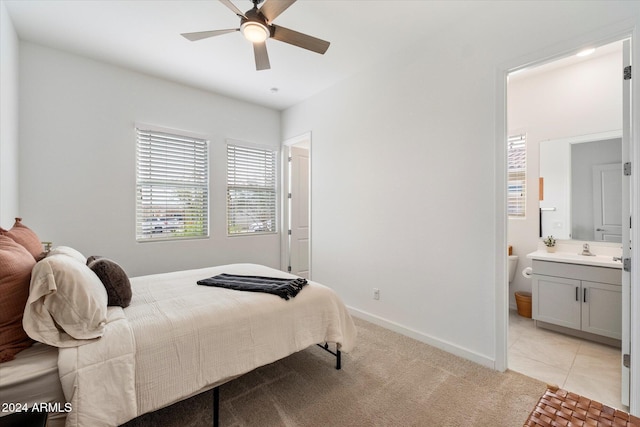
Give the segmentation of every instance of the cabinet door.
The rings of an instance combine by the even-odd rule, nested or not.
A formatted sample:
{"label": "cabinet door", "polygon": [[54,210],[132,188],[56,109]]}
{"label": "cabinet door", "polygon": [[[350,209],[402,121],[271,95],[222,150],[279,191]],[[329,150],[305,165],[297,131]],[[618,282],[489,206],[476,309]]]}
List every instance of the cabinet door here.
{"label": "cabinet door", "polygon": [[582,281],[583,290],[582,303],[582,330],[593,333],[617,339],[621,339],[622,301],[622,293],[621,286],[587,281]]}
{"label": "cabinet door", "polygon": [[580,300],[581,290],[579,280],[547,276],[535,275],[534,273],[532,287],[532,316],[534,319],[567,327],[576,329],[580,329],[581,325],[581,304]]}

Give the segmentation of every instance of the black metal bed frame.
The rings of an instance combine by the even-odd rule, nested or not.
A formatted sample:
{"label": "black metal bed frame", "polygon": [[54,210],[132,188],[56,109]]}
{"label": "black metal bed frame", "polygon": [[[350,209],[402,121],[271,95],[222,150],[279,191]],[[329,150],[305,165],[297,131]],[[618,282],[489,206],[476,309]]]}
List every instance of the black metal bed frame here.
{"label": "black metal bed frame", "polygon": [[[220,385],[213,388],[213,427],[219,427],[219,389]],[[321,348],[336,357],[336,370],[341,370],[341,352],[338,348],[337,343],[335,352],[329,348],[329,344],[326,342],[323,344],[316,344]]]}

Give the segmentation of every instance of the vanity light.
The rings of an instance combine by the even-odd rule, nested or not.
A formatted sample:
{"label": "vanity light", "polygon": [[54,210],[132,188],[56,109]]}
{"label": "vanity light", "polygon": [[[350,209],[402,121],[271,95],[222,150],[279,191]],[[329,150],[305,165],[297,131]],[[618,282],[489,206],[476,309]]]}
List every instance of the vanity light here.
{"label": "vanity light", "polygon": [[595,52],[595,48],[587,48],[577,53],[576,56],[581,57],[587,56]]}

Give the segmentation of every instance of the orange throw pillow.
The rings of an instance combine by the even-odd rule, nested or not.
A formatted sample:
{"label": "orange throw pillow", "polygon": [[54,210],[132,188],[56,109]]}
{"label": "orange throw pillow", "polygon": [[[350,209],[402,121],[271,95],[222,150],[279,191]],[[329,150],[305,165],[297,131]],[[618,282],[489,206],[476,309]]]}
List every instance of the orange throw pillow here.
{"label": "orange throw pillow", "polygon": [[27,335],[22,326],[22,319],[29,292],[31,272],[36,262],[34,258],[24,247],[8,237],[0,235],[0,363],[14,359],[16,354],[22,350],[32,345],[33,341]]}
{"label": "orange throw pillow", "polygon": [[0,234],[7,236],[27,249],[36,260],[43,258],[43,246],[38,236],[28,227],[21,223],[22,218],[15,218],[15,222],[13,226],[10,230],[5,230],[0,228]]}

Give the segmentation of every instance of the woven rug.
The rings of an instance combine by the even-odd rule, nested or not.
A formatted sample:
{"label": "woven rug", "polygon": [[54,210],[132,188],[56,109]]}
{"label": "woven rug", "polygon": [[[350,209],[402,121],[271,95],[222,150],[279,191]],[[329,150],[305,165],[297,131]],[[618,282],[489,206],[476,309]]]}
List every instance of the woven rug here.
{"label": "woven rug", "polygon": [[589,426],[640,427],[640,418],[590,399],[567,391],[554,386],[549,386],[541,398],[525,423],[524,427],[539,427],[574,426],[578,427]]}

